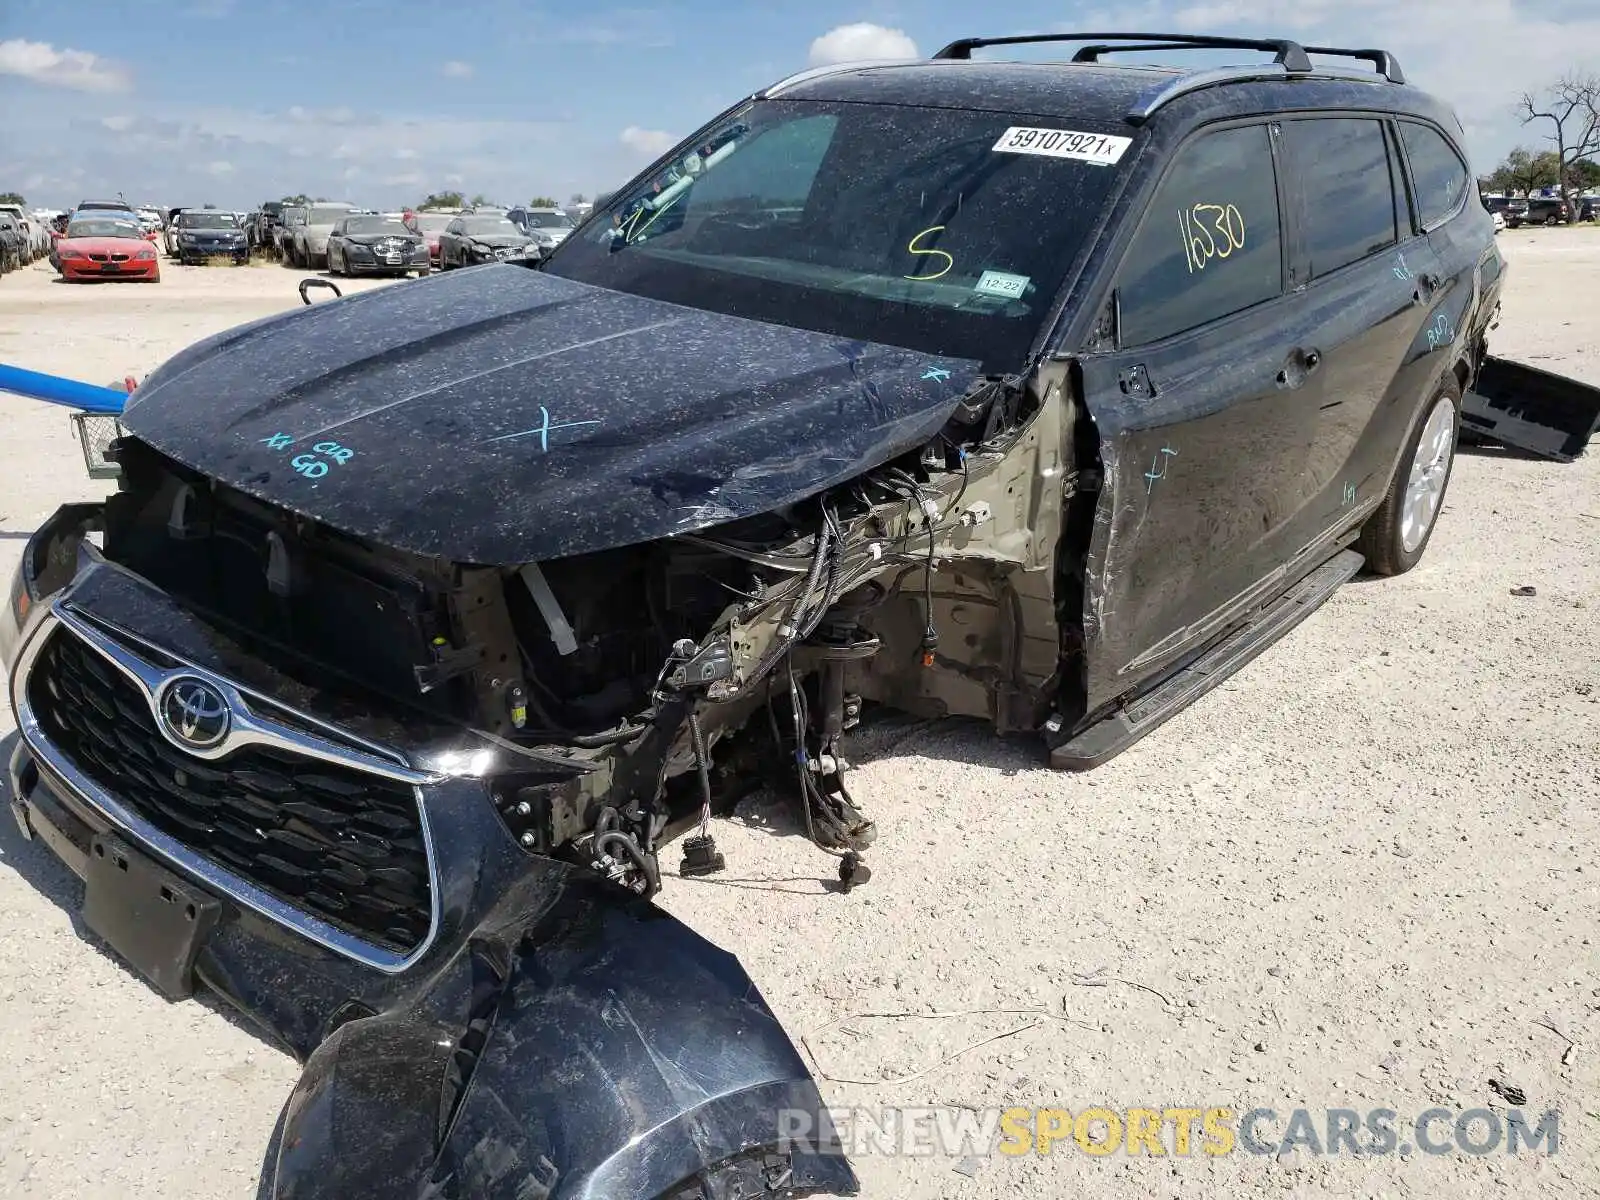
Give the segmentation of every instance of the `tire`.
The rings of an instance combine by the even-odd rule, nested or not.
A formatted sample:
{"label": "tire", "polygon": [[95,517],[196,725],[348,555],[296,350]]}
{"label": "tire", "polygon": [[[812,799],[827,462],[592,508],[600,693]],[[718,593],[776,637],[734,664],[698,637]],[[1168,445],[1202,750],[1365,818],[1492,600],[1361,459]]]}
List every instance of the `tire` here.
{"label": "tire", "polygon": [[1546,217],[1543,224],[1547,227],[1555,227],[1559,222],[1559,218],[1553,214]]}
{"label": "tire", "polygon": [[[1365,558],[1368,571],[1381,576],[1392,576],[1408,572],[1422,559],[1442,508],[1452,470],[1460,427],[1461,388],[1453,375],[1442,384],[1424,408],[1409,435],[1384,500],[1362,528],[1355,547]],[[1432,475],[1432,485],[1425,494],[1418,490],[1421,474]],[[1408,515],[1407,493],[1417,495]]]}

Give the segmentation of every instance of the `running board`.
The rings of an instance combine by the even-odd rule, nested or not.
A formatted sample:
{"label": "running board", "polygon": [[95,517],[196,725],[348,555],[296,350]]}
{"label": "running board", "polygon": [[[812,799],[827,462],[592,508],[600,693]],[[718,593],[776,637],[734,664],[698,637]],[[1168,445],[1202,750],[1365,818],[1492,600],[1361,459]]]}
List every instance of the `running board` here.
{"label": "running board", "polygon": [[1316,569],[1226,637],[1145,694],[1051,749],[1050,766],[1068,770],[1086,770],[1100,765],[1120,753],[1243,668],[1259,654],[1307,618],[1340,587],[1360,571],[1365,559],[1355,550],[1344,550]]}

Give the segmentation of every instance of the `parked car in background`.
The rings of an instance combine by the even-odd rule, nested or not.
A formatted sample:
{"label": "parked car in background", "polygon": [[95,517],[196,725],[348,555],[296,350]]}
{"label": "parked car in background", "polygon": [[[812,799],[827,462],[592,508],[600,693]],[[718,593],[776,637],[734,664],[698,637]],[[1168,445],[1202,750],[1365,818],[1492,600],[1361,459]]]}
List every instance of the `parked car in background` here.
{"label": "parked car in background", "polygon": [[427,244],[431,264],[434,269],[440,269],[440,236],[458,214],[424,211],[413,213],[407,222],[408,227],[422,236]]}
{"label": "parked car in background", "polygon": [[336,223],[356,210],[353,204],[338,202],[317,202],[307,209],[304,222],[293,227],[288,239],[289,250],[286,259],[291,265],[304,268],[321,268],[327,266],[327,243]]}
{"label": "parked car in background", "polygon": [[0,274],[8,273],[20,269],[27,261],[28,239],[18,219],[8,212],[0,212]]}
{"label": "parked car in background", "polygon": [[542,253],[535,240],[504,215],[470,215],[455,217],[440,236],[439,266],[443,270],[497,261],[522,260],[529,257],[538,258]]}
{"label": "parked car in background", "polygon": [[1483,196],[1483,203],[1490,213],[1500,215],[1506,227],[1514,228],[1521,224],[1521,218],[1527,213],[1527,201],[1521,198],[1498,195]]}
{"label": "parked car in background", "polygon": [[281,201],[267,201],[255,214],[247,231],[251,250],[271,255],[277,253],[275,231],[279,224],[284,205]]}
{"label": "parked car in background", "polygon": [[1588,196],[1583,196],[1576,199],[1577,210],[1577,221],[1582,222],[1589,222],[1600,220],[1600,197]]}
{"label": "parked car in background", "polygon": [[248,261],[249,251],[245,232],[239,225],[234,214],[222,210],[187,209],[177,214],[175,236],[178,260],[184,264],[199,263],[215,258],[226,257],[241,265]]}
{"label": "parked car in background", "polygon": [[105,200],[87,199],[79,202],[73,212],[88,211],[121,212],[126,214],[137,223],[138,217],[137,211],[131,204],[121,200]]}
{"label": "parked car in background", "polygon": [[1571,215],[1571,211],[1565,201],[1559,197],[1530,197],[1526,203],[1527,207],[1512,224],[1529,224],[1551,226],[1566,223]]}
{"label": "parked car in background", "polygon": [[161,239],[168,257],[178,258],[178,217],[185,210],[180,207],[167,210],[166,215],[166,223],[163,230]]}
{"label": "parked car in background", "polygon": [[272,230],[274,252],[283,262],[288,263],[295,230],[304,225],[307,212],[307,206],[285,205],[280,211],[277,223]]}
{"label": "parked car in background", "polygon": [[339,220],[330,234],[326,249],[328,268],[331,273],[351,276],[359,274],[389,274],[403,276],[409,272],[426,275],[431,271],[426,239],[406,226],[400,215],[352,215]]}
{"label": "parked car in background", "polygon": [[24,264],[29,263],[49,252],[49,240],[47,230],[39,220],[20,206],[20,205],[0,205],[0,213],[11,217],[22,237],[22,250],[21,257]]}
{"label": "parked car in background", "polygon": [[160,279],[159,254],[136,218],[130,219],[110,210],[79,210],[72,218],[65,234],[56,247],[58,270],[67,282],[115,279],[133,279],[157,283]]}
{"label": "parked car in background", "polygon": [[507,215],[520,228],[532,238],[535,244],[545,251],[553,249],[561,243],[575,227],[575,221],[563,209],[519,207],[510,210]]}

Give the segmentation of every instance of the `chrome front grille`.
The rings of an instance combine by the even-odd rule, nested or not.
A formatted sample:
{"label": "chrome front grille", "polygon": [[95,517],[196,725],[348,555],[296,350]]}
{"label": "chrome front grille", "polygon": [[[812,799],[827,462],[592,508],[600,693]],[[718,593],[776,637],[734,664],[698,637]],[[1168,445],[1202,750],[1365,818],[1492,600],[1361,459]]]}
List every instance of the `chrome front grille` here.
{"label": "chrome front grille", "polygon": [[[423,952],[435,932],[438,903],[426,816],[416,784],[427,777],[355,749],[324,742],[302,727],[275,721],[230,685],[141,646],[137,653],[98,628],[56,608],[53,623],[37,633],[18,667],[19,724],[37,756],[113,821],[208,885],[342,953],[387,971],[399,970]],[[236,719],[227,740],[215,750],[188,752],[157,721],[155,704],[172,678],[207,677],[228,698]]]}

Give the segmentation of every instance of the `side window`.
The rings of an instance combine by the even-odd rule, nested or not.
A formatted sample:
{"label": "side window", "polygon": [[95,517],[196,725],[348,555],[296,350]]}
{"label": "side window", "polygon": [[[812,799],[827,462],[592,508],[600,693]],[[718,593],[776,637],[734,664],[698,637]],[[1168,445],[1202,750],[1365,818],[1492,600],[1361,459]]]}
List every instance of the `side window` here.
{"label": "side window", "polygon": [[453,220],[447,226],[445,232],[453,234],[457,234],[461,233],[464,227],[461,221],[457,220]]}
{"label": "side window", "polygon": [[1425,228],[1430,228],[1455,212],[1467,189],[1470,174],[1466,165],[1450,143],[1435,129],[1412,122],[1402,122],[1400,127],[1411,170],[1419,213]]}
{"label": "side window", "polygon": [[1396,206],[1387,144],[1382,123],[1376,119],[1320,118],[1288,121],[1282,125],[1289,160],[1303,199],[1304,241],[1312,278],[1322,276],[1393,245],[1397,241]]}
{"label": "side window", "polygon": [[1182,147],[1158,188],[1118,272],[1120,312],[1119,341],[1124,346],[1152,342],[1230,314],[1282,293],[1281,232],[1273,157],[1266,125],[1255,125],[1204,134]]}

